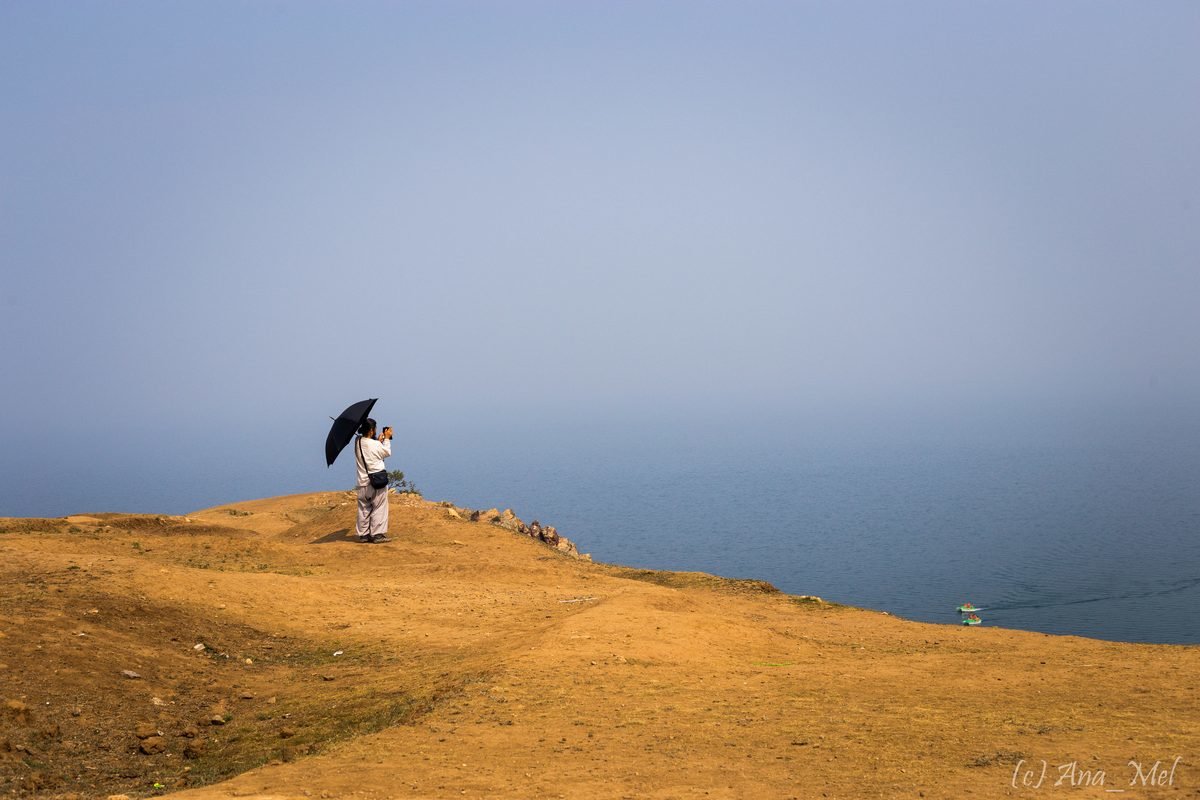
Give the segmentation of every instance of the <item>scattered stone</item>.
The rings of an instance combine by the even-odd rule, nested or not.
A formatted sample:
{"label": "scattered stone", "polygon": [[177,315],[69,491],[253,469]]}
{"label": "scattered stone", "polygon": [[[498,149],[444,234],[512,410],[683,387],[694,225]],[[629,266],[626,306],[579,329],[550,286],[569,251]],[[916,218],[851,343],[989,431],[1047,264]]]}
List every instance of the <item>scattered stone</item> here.
{"label": "scattered stone", "polygon": [[206,748],[206,744],[204,740],[197,738],[188,741],[183,750],[183,754],[185,758],[194,759],[200,757],[204,754]]}
{"label": "scattered stone", "polygon": [[70,710],[71,717],[77,717],[81,716],[83,712],[80,707],[75,707]]}
{"label": "scattered stone", "polygon": [[196,643],[192,649],[198,652],[204,651],[207,647],[202,643]]}
{"label": "scattered stone", "polygon": [[250,700],[254,699],[255,695],[250,692],[242,692],[240,695],[240,699],[245,700]]}
{"label": "scattered stone", "polygon": [[280,729],[279,734],[280,738],[290,738],[296,735],[297,731],[291,727],[284,727]]}
{"label": "scattered stone", "polygon": [[494,522],[504,528],[514,532],[524,532],[525,524],[515,515],[511,509],[505,509],[500,516],[498,520],[494,520]]}
{"label": "scattered stone", "polygon": [[462,515],[454,508],[452,507],[447,509],[447,514],[451,517],[455,519],[462,519]]}
{"label": "scattered stone", "polygon": [[138,672],[131,670],[122,670],[121,675],[128,679],[141,679],[142,677]]}
{"label": "scattered stone", "polygon": [[223,715],[216,714],[210,717],[210,724],[216,726],[222,726],[226,724],[226,721]]}
{"label": "scattered stone", "polygon": [[331,681],[335,680],[335,676],[326,674],[322,676],[322,680],[325,681]]}
{"label": "scattered stone", "polygon": [[152,705],[161,707],[166,705],[166,702],[162,699],[156,696],[151,698],[151,703]]}
{"label": "scattered stone", "polygon": [[20,724],[29,724],[32,719],[31,711],[25,703],[15,700],[8,700],[5,704],[5,716],[13,719]]}
{"label": "scattered stone", "polygon": [[189,725],[180,732],[179,736],[186,738],[196,738],[199,734],[199,730],[197,726],[193,725]]}
{"label": "scattered stone", "polygon": [[139,746],[140,751],[144,754],[151,755],[163,752],[166,748],[166,740],[160,736],[152,736],[142,740]]}
{"label": "scattered stone", "polygon": [[155,724],[147,722],[139,722],[135,728],[135,734],[137,738],[142,740],[153,737],[162,737],[162,733]]}
{"label": "scattered stone", "polygon": [[248,657],[244,659],[244,663],[247,665],[251,665],[254,663],[252,659]]}

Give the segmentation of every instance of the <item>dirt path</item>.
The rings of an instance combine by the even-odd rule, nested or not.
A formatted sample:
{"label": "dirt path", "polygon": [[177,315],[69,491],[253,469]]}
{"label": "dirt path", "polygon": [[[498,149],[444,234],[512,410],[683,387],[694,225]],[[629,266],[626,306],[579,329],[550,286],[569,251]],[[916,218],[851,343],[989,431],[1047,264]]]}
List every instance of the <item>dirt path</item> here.
{"label": "dirt path", "polygon": [[343,492],[253,501],[176,518],[105,516],[46,521],[0,520],[3,580],[0,602],[0,678],[5,709],[0,725],[0,791],[18,797],[176,796],[181,798],[424,797],[735,798],[752,797],[1200,797],[1200,650],[1194,647],[1131,645],[1013,631],[920,624],[873,612],[797,600],[750,584],[695,575],[628,570],[580,561],[492,525],[455,519],[440,505],[392,500],[392,545],[360,545],[346,539],[354,511]]}

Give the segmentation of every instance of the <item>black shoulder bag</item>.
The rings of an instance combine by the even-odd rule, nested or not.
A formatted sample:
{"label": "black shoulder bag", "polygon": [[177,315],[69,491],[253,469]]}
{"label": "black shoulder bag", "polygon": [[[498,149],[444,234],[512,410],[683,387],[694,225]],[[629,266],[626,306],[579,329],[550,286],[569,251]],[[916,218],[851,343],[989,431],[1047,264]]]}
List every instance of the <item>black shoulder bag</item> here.
{"label": "black shoulder bag", "polygon": [[[368,473],[367,476],[371,486],[376,490],[383,489],[388,486],[389,481],[389,477],[386,469]],[[361,435],[357,441],[358,455],[362,460],[364,472],[367,469],[366,462],[361,449]]]}

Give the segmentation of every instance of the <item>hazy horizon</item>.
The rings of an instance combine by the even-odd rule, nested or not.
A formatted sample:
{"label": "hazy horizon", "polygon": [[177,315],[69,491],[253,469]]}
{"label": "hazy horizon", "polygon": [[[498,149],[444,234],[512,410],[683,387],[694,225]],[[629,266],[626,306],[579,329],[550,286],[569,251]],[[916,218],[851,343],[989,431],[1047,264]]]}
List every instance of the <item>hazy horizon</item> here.
{"label": "hazy horizon", "polygon": [[1200,346],[1200,104],[1200,7],[1192,3],[634,3],[85,3],[7,3],[0,10],[0,234],[1,514],[78,512],[104,487],[166,479],[189,483],[205,499],[242,474],[283,491],[345,484],[345,464],[326,472],[320,458],[327,418],[362,397],[380,397],[379,417],[398,426],[398,469],[431,457],[468,461],[474,449],[557,448],[566,453],[711,440],[711,446],[808,446],[814,442],[997,441],[1055,433],[1079,439],[1196,429]]}

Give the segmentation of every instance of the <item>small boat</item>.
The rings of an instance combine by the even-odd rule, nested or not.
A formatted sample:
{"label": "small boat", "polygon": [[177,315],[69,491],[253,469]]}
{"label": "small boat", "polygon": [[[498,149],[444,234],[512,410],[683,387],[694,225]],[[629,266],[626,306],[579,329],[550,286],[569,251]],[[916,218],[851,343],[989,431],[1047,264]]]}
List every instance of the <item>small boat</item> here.
{"label": "small boat", "polygon": [[970,613],[979,610],[979,609],[969,602],[964,602],[962,605],[958,606],[956,610],[961,613]]}
{"label": "small boat", "polygon": [[962,625],[976,625],[981,624],[982,620],[979,616],[973,613],[971,613],[962,619]]}

